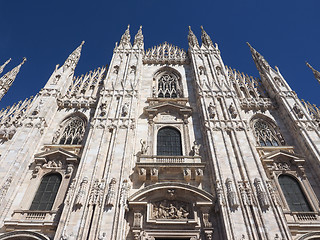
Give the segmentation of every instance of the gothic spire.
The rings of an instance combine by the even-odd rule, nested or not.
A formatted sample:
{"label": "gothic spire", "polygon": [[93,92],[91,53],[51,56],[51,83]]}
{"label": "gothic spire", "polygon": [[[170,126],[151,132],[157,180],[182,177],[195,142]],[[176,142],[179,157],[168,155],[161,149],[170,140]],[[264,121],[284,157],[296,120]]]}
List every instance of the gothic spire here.
{"label": "gothic spire", "polygon": [[213,47],[213,43],[210,37],[206,32],[203,27],[202,25],[201,28],[202,34],[201,36],[202,44],[207,47],[211,47],[209,46]]}
{"label": "gothic spire", "polygon": [[189,25],[189,29],[188,38],[189,46],[194,47],[199,47],[199,44],[197,38],[194,34],[193,31],[192,31],[190,26]]}
{"label": "gothic spire", "polygon": [[131,39],[129,30],[130,26],[129,24],[124,34],[122,35],[119,46],[123,45],[124,46],[131,45],[130,40]]}
{"label": "gothic spire", "polygon": [[258,52],[247,42],[247,44],[250,48],[251,53],[254,60],[257,65],[258,63],[260,67],[261,65],[264,69],[269,70],[270,66],[268,63],[260,53]]}
{"label": "gothic spire", "polygon": [[63,66],[64,68],[62,69],[66,70],[65,69],[70,67],[72,70],[73,71],[77,65],[78,62],[80,58],[82,47],[82,46],[85,42],[86,41],[82,41],[82,42],[69,56],[65,62]]}
{"label": "gothic spire", "polygon": [[[137,46],[139,48],[143,46],[143,42],[144,38],[142,32],[142,27],[141,25],[136,35],[135,36],[134,42],[134,46]],[[130,35],[129,36],[130,38]]]}
{"label": "gothic spire", "polygon": [[17,66],[10,71],[8,72],[0,78],[0,101],[2,98],[6,93],[9,89],[16,77],[19,72],[19,71],[21,67],[25,62],[27,59],[24,57],[22,62]]}
{"label": "gothic spire", "polygon": [[0,75],[2,73],[5,67],[11,60],[11,58],[9,59],[1,66],[0,67]]}
{"label": "gothic spire", "polygon": [[306,63],[306,64],[312,71],[314,75],[314,76],[319,83],[320,83],[320,72],[316,70],[307,62]]}

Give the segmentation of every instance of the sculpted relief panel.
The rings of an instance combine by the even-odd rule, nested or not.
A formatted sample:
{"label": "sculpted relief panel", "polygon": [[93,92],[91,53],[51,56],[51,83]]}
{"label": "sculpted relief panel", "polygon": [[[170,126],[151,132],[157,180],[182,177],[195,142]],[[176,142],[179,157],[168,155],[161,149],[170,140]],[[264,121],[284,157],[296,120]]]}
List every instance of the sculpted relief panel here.
{"label": "sculpted relief panel", "polygon": [[190,204],[180,201],[164,200],[152,203],[152,211],[151,218],[154,219],[188,219],[193,218]]}

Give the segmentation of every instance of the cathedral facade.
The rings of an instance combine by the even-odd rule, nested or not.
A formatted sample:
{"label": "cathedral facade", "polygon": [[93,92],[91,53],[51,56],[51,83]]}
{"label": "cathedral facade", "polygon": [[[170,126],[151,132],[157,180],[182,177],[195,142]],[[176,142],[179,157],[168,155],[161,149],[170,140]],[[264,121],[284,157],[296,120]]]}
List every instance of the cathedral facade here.
{"label": "cathedral facade", "polygon": [[[84,42],[70,55],[62,66],[57,65],[47,83],[35,97],[17,103],[0,112],[0,239],[81,240],[201,240],[285,240],[320,239],[319,199],[320,195],[320,111],[317,107],[299,99],[276,67],[272,68],[260,53],[248,44],[261,78],[254,78],[226,66],[223,61],[218,47],[202,27],[201,44],[190,28],[188,36],[189,48],[187,52],[166,42],[145,51],[141,26],[132,43],[128,27],[115,48],[109,67],[102,67],[79,77],[73,76]],[[16,68],[1,77],[1,98],[8,90],[25,59]],[[8,62],[0,67],[0,74]]]}

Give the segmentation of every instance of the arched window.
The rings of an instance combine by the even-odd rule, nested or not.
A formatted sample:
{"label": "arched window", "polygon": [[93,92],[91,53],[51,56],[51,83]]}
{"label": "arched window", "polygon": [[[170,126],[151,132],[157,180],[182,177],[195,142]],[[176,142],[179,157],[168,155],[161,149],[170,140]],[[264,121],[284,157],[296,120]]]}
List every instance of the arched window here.
{"label": "arched window", "polygon": [[179,84],[179,79],[177,75],[172,73],[164,73],[158,80],[158,91],[157,96],[160,98],[173,98],[182,97],[182,93]]}
{"label": "arched window", "polygon": [[258,120],[253,123],[255,124],[253,124],[256,137],[258,142],[260,146],[277,146],[282,145],[282,143],[279,138],[279,136],[282,140],[281,134],[277,132],[273,126],[267,122],[262,119],[258,119]]}
{"label": "arched window", "polygon": [[73,117],[71,117],[65,121],[64,126],[61,130],[61,134],[59,140],[59,144],[69,144],[74,145],[81,144],[84,135],[85,129],[85,121],[81,118],[77,116]]}
{"label": "arched window", "polygon": [[157,140],[157,155],[174,156],[180,156],[182,155],[181,136],[179,131],[174,128],[170,127],[164,127],[166,128],[162,128],[158,131]]}
{"label": "arched window", "polygon": [[302,190],[298,181],[292,177],[287,175],[280,175],[278,179],[281,188],[286,200],[289,207],[292,212],[310,212],[312,211],[308,202]]}
{"label": "arched window", "polygon": [[34,210],[47,211],[51,210],[55,200],[62,178],[60,174],[48,174],[43,177],[39,187],[34,198],[30,208],[30,210]]}

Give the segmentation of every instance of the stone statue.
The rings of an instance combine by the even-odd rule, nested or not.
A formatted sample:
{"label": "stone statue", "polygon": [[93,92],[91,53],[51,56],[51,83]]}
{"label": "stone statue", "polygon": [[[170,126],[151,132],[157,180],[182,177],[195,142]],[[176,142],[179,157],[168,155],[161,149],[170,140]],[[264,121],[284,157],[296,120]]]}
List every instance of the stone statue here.
{"label": "stone statue", "polygon": [[141,151],[140,149],[141,154],[146,154],[149,147],[149,145],[148,147],[145,140],[143,141],[142,142],[142,138],[140,141],[141,145]]}
{"label": "stone statue", "polygon": [[199,144],[195,141],[192,143],[194,144],[192,148],[194,156],[199,156],[200,154],[200,150],[201,144]]}
{"label": "stone statue", "polygon": [[214,104],[211,102],[210,103],[208,107],[209,116],[211,119],[215,117],[215,109],[216,109]]}
{"label": "stone statue", "polygon": [[129,104],[127,103],[125,103],[122,108],[122,115],[121,113],[122,117],[123,117],[127,116],[129,111]]}

